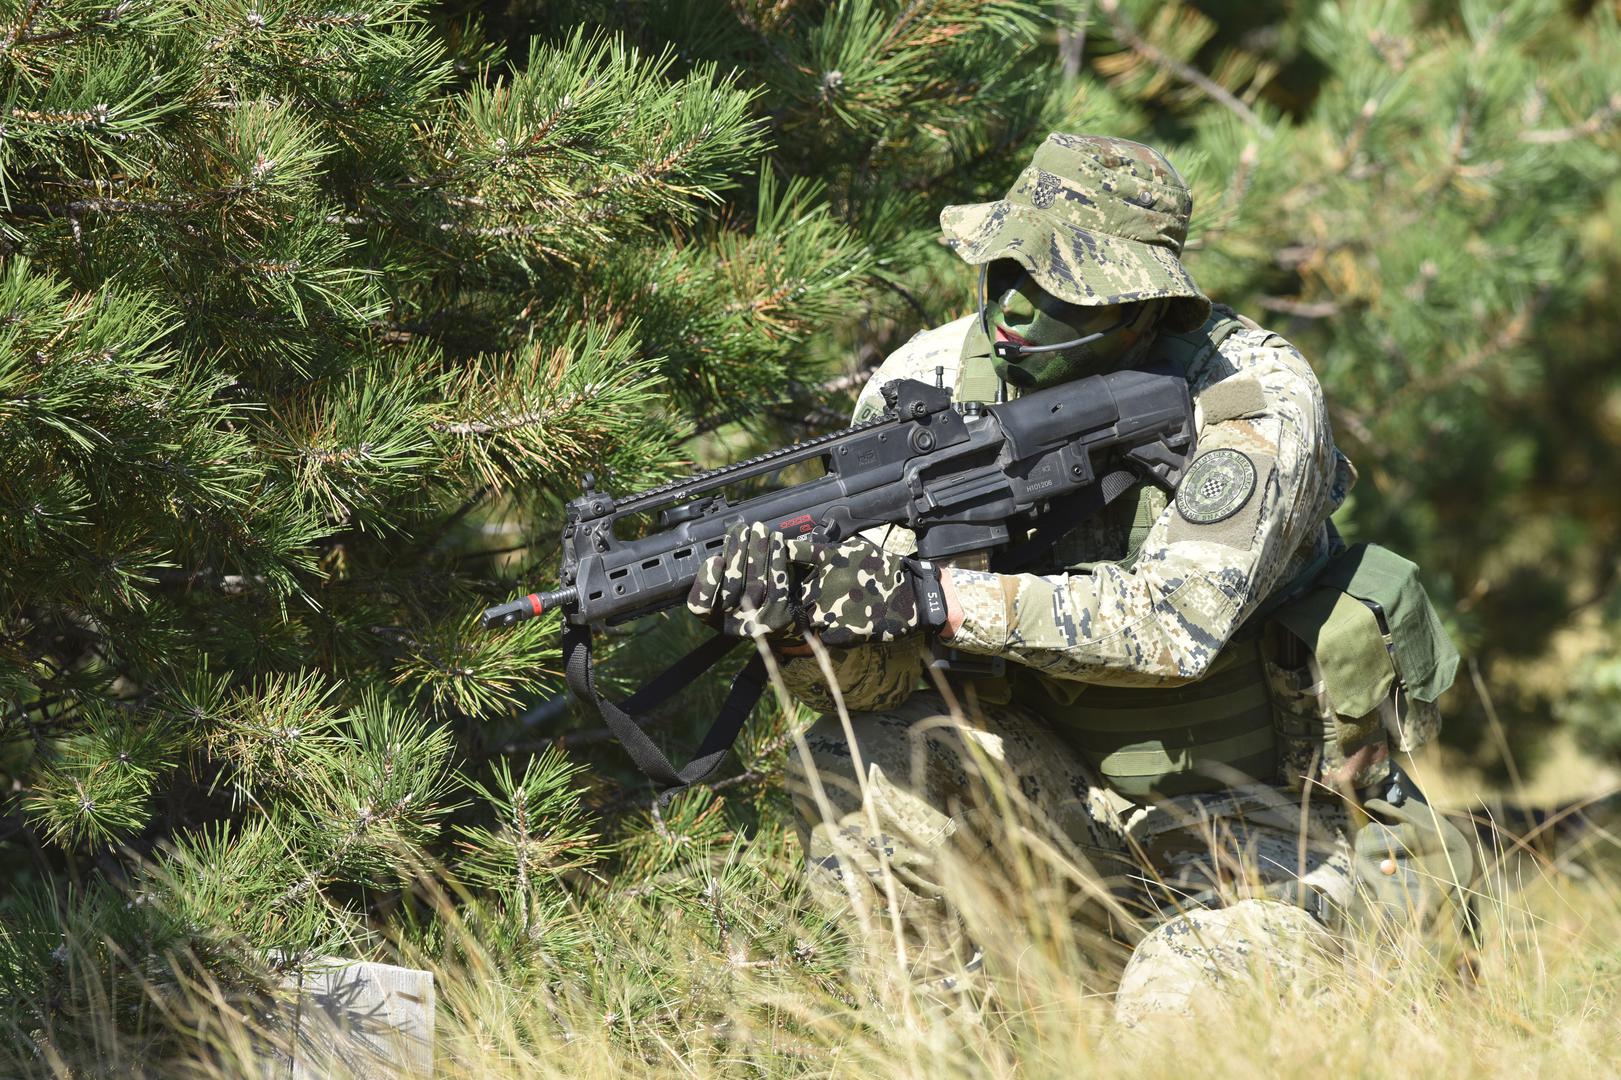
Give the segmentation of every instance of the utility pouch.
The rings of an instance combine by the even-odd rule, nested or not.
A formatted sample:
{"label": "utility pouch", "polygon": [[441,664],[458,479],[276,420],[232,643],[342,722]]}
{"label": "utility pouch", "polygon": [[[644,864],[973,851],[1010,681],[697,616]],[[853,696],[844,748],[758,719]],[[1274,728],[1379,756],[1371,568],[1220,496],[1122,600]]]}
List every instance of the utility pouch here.
{"label": "utility pouch", "polygon": [[1419,580],[1415,564],[1376,544],[1354,545],[1327,566],[1305,593],[1280,607],[1265,626],[1262,641],[1263,668],[1271,692],[1282,783],[1298,792],[1306,782],[1323,782],[1342,790],[1367,788],[1388,778],[1390,752],[1409,752],[1427,743],[1440,729],[1437,699],[1452,683],[1459,658]]}

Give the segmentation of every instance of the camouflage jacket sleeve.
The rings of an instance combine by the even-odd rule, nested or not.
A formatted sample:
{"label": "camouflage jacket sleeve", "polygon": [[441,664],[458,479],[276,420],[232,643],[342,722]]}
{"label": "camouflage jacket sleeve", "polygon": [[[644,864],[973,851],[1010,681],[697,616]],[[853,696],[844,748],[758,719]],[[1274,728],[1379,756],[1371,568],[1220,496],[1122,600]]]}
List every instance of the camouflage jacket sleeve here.
{"label": "camouflage jacket sleeve", "polygon": [[1242,620],[1330,541],[1325,522],[1348,486],[1349,465],[1334,448],[1320,386],[1305,359],[1279,336],[1246,328],[1229,336],[1200,370],[1189,373],[1196,409],[1198,449],[1173,500],[1154,523],[1133,566],[1099,563],[1091,572],[1046,576],[947,571],[965,616],[950,644],[967,652],[999,655],[1057,677],[1117,685],[1170,685],[1199,679]]}
{"label": "camouflage jacket sleeve", "polygon": [[[906,639],[895,643],[830,650],[830,659],[847,711],[868,711],[897,707],[913,693],[922,675],[926,646],[921,639]],[[913,377],[932,383],[940,367],[947,386],[955,385],[964,341],[974,317],[970,316],[918,334],[884,360],[858,397],[851,422],[859,422],[883,410],[880,388],[890,380]],[[789,693],[825,713],[834,709],[833,697],[814,657],[797,657],[785,661],[780,671]],[[915,540],[909,530],[896,527],[869,532],[868,538],[899,555],[915,552]]]}

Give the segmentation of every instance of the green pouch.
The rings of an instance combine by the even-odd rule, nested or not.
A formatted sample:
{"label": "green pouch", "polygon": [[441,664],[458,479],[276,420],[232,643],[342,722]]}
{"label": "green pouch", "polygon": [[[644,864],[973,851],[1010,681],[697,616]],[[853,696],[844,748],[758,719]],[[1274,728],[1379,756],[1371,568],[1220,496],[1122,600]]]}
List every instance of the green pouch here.
{"label": "green pouch", "polygon": [[1330,564],[1316,582],[1319,588],[1335,588],[1360,600],[1383,617],[1396,679],[1412,699],[1433,704],[1452,684],[1460,658],[1420,582],[1416,564],[1378,545],[1358,544]]}
{"label": "green pouch", "polygon": [[1336,714],[1356,719],[1374,712],[1395,686],[1396,676],[1392,655],[1387,647],[1375,613],[1352,594],[1336,588],[1318,586],[1274,613],[1273,619],[1296,636],[1306,646],[1320,669],[1323,689]]}
{"label": "green pouch", "polygon": [[1360,788],[1384,779],[1389,749],[1407,753],[1428,741],[1440,727],[1436,700],[1451,684],[1459,658],[1417,577],[1417,565],[1375,544],[1354,545],[1326,567],[1306,593],[1279,608],[1271,617],[1263,664],[1272,687],[1284,782],[1297,790],[1305,780],[1332,777],[1335,782]]}

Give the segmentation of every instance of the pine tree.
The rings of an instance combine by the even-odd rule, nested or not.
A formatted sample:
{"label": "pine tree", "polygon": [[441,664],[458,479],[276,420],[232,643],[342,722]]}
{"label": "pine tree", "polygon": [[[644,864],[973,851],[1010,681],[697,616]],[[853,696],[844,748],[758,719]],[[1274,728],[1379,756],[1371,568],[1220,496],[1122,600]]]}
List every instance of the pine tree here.
{"label": "pine tree", "polygon": [[[868,238],[829,206],[853,199],[852,160],[819,171],[770,160],[769,84],[660,42],[575,25],[501,48],[413,3],[17,2],[0,7],[0,424],[5,434],[0,489],[0,683],[5,689],[0,766],[16,788],[0,850],[29,883],[6,901],[0,956],[12,1050],[107,1063],[106,1026],[131,1039],[128,1061],[166,1052],[174,1032],[153,1011],[199,979],[251,996],[313,956],[362,954],[392,940],[451,947],[423,895],[458,895],[503,963],[536,973],[592,967],[567,878],[603,855],[582,805],[580,768],[536,747],[520,708],[560,700],[555,624],[492,635],[476,628],[480,608],[553,571],[560,507],[588,468],[616,488],[639,487],[685,468],[682,438],[778,400],[785,377],[816,380],[804,343],[846,316],[878,258]],[[1013,5],[962,6],[949,25],[925,19],[898,40],[864,22],[864,39],[888,64],[874,86],[918,103],[963,63],[958,38],[1029,37],[1030,19]],[[635,853],[638,833],[671,836],[666,819],[631,791],[625,864],[652,873],[668,856]],[[873,133],[896,126],[880,100],[837,121]],[[750,760],[780,758],[782,718],[751,737]],[[671,812],[679,825],[721,821],[697,798]],[[91,1007],[123,995],[148,1003],[127,1012]]]}
{"label": "pine tree", "polygon": [[[520,65],[470,43],[452,53],[412,5],[13,4],[5,11],[1,420],[4,432],[4,767],[24,787],[13,829],[58,851],[40,869],[65,882],[97,867],[117,888],[56,886],[57,917],[82,927],[138,889],[199,938],[228,934],[288,963],[366,939],[377,904],[435,859],[455,862],[446,816],[474,800],[465,828],[508,837],[466,857],[470,881],[531,861],[533,877],[553,879],[570,865],[568,772],[521,754],[483,779],[456,770],[486,720],[557,684],[549,629],[494,636],[476,631],[477,609],[500,594],[502,522],[548,523],[587,465],[611,476],[658,476],[680,466],[676,442],[694,411],[764,383],[783,344],[826,310],[862,257],[860,245],[825,223],[800,186],[765,187],[758,229],[733,228],[712,207],[762,149],[748,91],[707,65],[672,74],[671,59],[586,31],[533,47]],[[686,279],[686,302],[668,305],[656,340],[611,284],[650,263]],[[47,938],[7,937],[8,994],[35,1004],[63,991]],[[663,341],[708,342],[715,311],[727,311],[728,348],[663,349]],[[532,852],[506,834],[526,813],[550,846]],[[763,282],[781,293],[772,310],[752,306]]]}

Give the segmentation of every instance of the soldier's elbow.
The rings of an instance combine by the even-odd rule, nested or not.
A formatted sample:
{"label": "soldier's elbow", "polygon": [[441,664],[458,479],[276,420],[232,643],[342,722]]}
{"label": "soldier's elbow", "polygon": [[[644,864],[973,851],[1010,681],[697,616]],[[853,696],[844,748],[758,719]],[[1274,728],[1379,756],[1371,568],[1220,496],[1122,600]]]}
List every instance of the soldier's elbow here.
{"label": "soldier's elbow", "polygon": [[1189,683],[1201,680],[1208,674],[1214,662],[1216,654],[1213,650],[1199,648],[1183,652],[1177,659],[1176,670],[1170,676],[1180,683]]}
{"label": "soldier's elbow", "polygon": [[1163,639],[1163,646],[1155,657],[1155,663],[1147,665],[1150,674],[1163,681],[1164,685],[1181,685],[1198,681],[1208,675],[1226,641],[1204,640],[1190,640],[1182,635],[1167,632]]}

